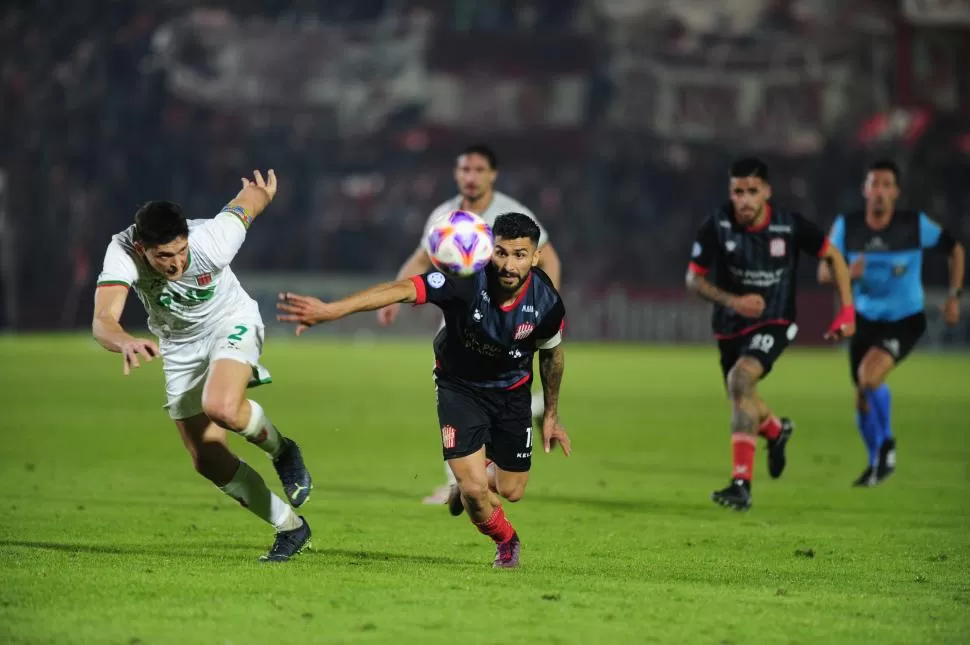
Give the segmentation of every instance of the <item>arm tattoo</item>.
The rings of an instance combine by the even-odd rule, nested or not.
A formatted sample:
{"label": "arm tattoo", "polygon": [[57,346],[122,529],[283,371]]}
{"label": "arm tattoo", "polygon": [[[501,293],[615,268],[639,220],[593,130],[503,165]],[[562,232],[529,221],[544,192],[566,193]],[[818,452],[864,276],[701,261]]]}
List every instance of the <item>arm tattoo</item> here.
{"label": "arm tattoo", "polygon": [[545,407],[546,411],[555,414],[558,410],[558,402],[561,383],[564,370],[564,354],[562,346],[558,346],[550,350],[539,350],[539,367],[544,396]]}
{"label": "arm tattoo", "polygon": [[720,305],[725,307],[729,307],[733,295],[716,287],[703,277],[692,273],[688,275],[688,289],[702,298],[712,303]]}

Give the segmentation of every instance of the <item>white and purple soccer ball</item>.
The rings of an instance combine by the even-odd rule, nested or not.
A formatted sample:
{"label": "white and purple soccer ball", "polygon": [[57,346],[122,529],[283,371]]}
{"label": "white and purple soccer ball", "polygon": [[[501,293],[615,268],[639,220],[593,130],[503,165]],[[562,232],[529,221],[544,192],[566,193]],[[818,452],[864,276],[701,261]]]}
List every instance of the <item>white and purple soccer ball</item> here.
{"label": "white and purple soccer ball", "polygon": [[491,259],[493,252],[493,234],[491,229],[481,217],[469,211],[456,210],[434,222],[427,232],[427,246],[432,263],[441,271],[460,276],[469,276],[483,269]]}

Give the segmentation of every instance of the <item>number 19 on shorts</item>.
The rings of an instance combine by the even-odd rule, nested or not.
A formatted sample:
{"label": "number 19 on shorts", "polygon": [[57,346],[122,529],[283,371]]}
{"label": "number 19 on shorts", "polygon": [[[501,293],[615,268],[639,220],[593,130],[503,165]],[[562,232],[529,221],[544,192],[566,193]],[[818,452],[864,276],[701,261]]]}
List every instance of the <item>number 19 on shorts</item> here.
{"label": "number 19 on shorts", "polygon": [[764,353],[770,352],[775,342],[774,338],[771,334],[764,333],[760,334],[756,334],[751,338],[750,349]]}

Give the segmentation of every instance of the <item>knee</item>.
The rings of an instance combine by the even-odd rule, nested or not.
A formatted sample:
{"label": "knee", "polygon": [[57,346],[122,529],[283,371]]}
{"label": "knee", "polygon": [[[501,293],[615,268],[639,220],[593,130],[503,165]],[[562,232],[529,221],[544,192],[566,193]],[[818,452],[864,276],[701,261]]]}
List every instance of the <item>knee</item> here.
{"label": "knee", "polygon": [[753,381],[752,376],[742,365],[735,365],[729,372],[727,378],[727,388],[730,396],[734,401],[742,400],[749,397],[751,392]]}
{"label": "knee", "polygon": [[506,500],[513,503],[519,501],[523,498],[525,491],[525,484],[503,484],[499,482],[497,487],[497,491],[500,496]]}
{"label": "knee", "polygon": [[240,430],[242,426],[239,421],[241,402],[236,396],[210,395],[207,393],[203,398],[203,412],[211,421],[224,428],[232,430]]}
{"label": "knee", "polygon": [[473,511],[486,506],[488,501],[489,489],[487,481],[469,481],[465,480],[458,483],[462,498],[467,508]]}
{"label": "knee", "polygon": [[869,390],[877,389],[881,385],[880,380],[875,370],[871,369],[864,361],[858,368],[856,376],[857,376],[857,382],[860,393]]}

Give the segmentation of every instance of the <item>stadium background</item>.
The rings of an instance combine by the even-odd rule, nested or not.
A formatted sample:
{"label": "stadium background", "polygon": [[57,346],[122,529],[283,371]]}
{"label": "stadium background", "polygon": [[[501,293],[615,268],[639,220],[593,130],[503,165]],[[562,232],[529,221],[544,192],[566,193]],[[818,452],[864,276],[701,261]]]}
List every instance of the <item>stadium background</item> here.
{"label": "stadium background", "polygon": [[[251,165],[276,167],[284,182],[277,203],[253,233],[234,265],[266,308],[280,284],[330,295],[392,275],[414,245],[428,212],[455,191],[450,172],[457,149],[482,139],[497,149],[501,164],[499,187],[540,213],[564,262],[567,295],[574,338],[668,342],[706,340],[706,306],[686,298],[681,287],[691,237],[702,218],[725,196],[727,162],[742,150],[759,154],[770,162],[776,199],[827,226],[840,209],[857,207],[863,164],[878,155],[897,158],[904,171],[904,203],[925,208],[964,240],[970,239],[970,75],[970,14],[965,4],[937,1],[751,0],[664,2],[656,0],[366,0],[219,2],[58,2],[41,0],[4,11],[1,26],[2,78],[0,165],[4,176],[0,256],[3,302],[0,326],[20,330],[85,327],[89,321],[92,287],[108,237],[128,224],[137,205],[150,198],[174,198],[198,218],[214,213],[235,188],[236,176]],[[806,265],[801,342],[813,342],[831,311],[828,294],[818,292]],[[945,332],[932,306],[928,345],[970,343],[970,324]],[[407,314],[388,334],[425,333],[429,321]],[[929,285],[945,285],[945,263],[934,257],[926,268]],[[360,317],[342,328],[374,331],[373,319]]]}
{"label": "stadium background", "polygon": [[[826,227],[841,208],[857,207],[865,162],[890,155],[903,166],[904,204],[922,208],[970,243],[970,8],[956,0],[208,0],[16,0],[0,7],[0,604],[0,644],[422,643],[428,645],[615,643],[970,643],[970,403],[967,380],[970,314],[953,330],[942,328],[936,308],[945,284],[945,260],[927,253],[930,329],[922,346],[891,379],[900,458],[897,474],[875,490],[849,488],[863,464],[844,352],[813,347],[833,314],[833,293],[814,285],[814,262],[803,262],[799,341],[761,388],[773,407],[798,423],[784,479],[769,481],[761,450],[756,459],[755,508],[744,516],[715,507],[709,494],[729,476],[728,409],[708,329],[708,307],[684,294],[683,279],[693,235],[702,217],[725,197],[729,160],[746,151],[769,161],[776,197]],[[536,210],[563,259],[568,326],[562,417],[573,438],[574,456],[538,455],[526,499],[508,510],[526,545],[519,572],[492,572],[490,546],[463,520],[418,501],[442,480],[428,344],[438,316],[432,308],[407,309],[391,329],[378,329],[374,315],[361,315],[292,340],[271,319],[278,288],[334,297],[391,275],[413,249],[427,213],[456,190],[450,176],[457,151],[474,140],[490,143],[502,160],[498,187]],[[108,241],[148,198],[179,200],[193,217],[210,217],[237,190],[239,174],[269,166],[283,179],[277,200],[255,224],[234,266],[271,326],[265,357],[276,382],[254,394],[282,430],[300,441],[316,484],[305,514],[314,528],[314,550],[277,569],[257,565],[273,534],[195,473],[163,410],[163,378],[157,361],[123,379],[120,358],[98,348],[89,331],[94,282]],[[231,445],[277,489],[273,467],[253,448],[237,440]],[[131,297],[123,323],[141,330],[145,313]]]}

